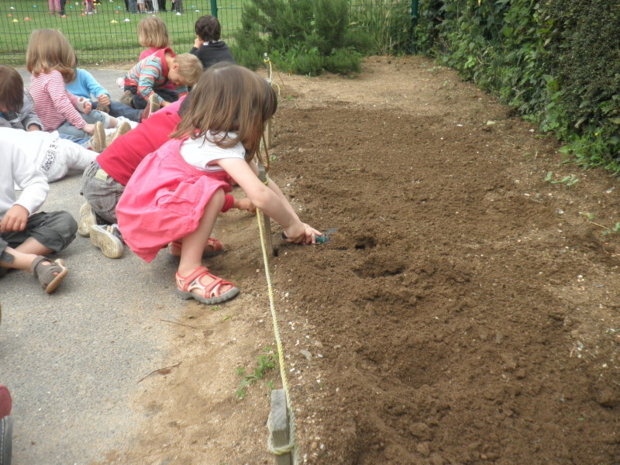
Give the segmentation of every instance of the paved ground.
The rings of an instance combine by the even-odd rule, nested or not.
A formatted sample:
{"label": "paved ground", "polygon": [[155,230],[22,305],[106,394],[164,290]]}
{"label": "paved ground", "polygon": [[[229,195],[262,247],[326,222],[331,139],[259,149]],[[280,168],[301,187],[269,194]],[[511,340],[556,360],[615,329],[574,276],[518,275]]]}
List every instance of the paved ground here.
{"label": "paved ground", "polygon": [[[175,298],[170,278],[176,264],[163,253],[156,259],[155,266],[145,264],[130,253],[118,260],[107,259],[83,237],[78,237],[62,254],[71,272],[53,296],[45,295],[32,275],[14,271],[0,281],[0,299],[3,317],[0,329],[0,382],[10,387],[14,400],[14,465],[58,465],[85,464],[103,457],[107,450],[120,447],[142,418],[129,407],[132,396],[148,385],[148,380],[140,381],[147,374],[162,367],[171,325],[160,320],[173,320],[183,312],[185,304]],[[82,200],[79,194],[80,176],[76,175],[53,184],[43,210],[66,209],[77,217]],[[118,99],[121,91],[113,82],[123,71],[93,70],[95,77]],[[29,81],[27,72],[21,70],[27,86]]]}

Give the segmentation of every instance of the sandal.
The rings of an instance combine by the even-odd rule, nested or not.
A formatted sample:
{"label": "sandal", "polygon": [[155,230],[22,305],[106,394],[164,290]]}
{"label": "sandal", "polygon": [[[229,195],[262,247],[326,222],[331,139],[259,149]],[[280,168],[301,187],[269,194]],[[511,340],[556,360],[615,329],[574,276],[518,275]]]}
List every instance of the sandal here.
{"label": "sandal", "polygon": [[[213,257],[218,255],[224,252],[225,248],[223,243],[217,239],[210,237],[208,240],[204,250],[203,257]],[[172,256],[179,257],[181,254],[182,246],[182,242],[178,241],[174,241],[169,244],[169,252]]]}
{"label": "sandal", "polygon": [[[224,280],[211,274],[206,267],[200,266],[193,271],[190,275],[184,277],[177,273],[176,274],[177,294],[182,298],[187,300],[192,298],[206,304],[211,305],[221,303],[230,300],[239,294],[239,289],[235,286],[223,294],[219,295],[220,287],[224,285],[232,285],[232,283]],[[203,276],[208,276],[214,280],[209,284],[205,285],[200,281]],[[199,291],[197,293],[192,291]]]}
{"label": "sandal", "polygon": [[[32,263],[32,271],[34,275],[39,281],[46,293],[50,294],[54,292],[67,274],[68,270],[65,266],[63,260],[59,259],[53,261],[43,256],[37,256]],[[44,262],[48,262],[48,265],[43,265]]]}

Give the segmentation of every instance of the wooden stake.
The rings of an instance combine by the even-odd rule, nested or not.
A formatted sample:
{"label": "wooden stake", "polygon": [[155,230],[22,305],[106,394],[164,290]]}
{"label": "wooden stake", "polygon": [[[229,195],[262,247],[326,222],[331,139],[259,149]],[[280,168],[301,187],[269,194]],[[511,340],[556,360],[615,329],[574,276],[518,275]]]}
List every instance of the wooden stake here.
{"label": "wooden stake", "polygon": [[[268,426],[270,433],[270,443],[274,449],[283,448],[288,446],[290,442],[290,430],[288,410],[285,391],[283,389],[271,390],[271,409],[268,422]],[[294,454],[294,449],[281,455],[275,455],[275,465],[295,465]]]}

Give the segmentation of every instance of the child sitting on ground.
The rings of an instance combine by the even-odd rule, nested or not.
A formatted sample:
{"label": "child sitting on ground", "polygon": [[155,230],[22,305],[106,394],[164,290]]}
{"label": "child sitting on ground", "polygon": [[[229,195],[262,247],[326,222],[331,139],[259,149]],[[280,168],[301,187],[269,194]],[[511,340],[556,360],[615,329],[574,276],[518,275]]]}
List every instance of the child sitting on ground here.
{"label": "child sitting on ground", "polygon": [[189,51],[199,58],[205,70],[214,64],[223,61],[235,63],[235,61],[230,50],[224,41],[220,40],[221,28],[219,21],[216,17],[210,15],[206,15],[201,17],[196,21],[195,26],[196,40],[195,38],[194,47]]}
{"label": "child sitting on ground", "polygon": [[233,181],[241,187],[253,205],[262,210],[284,228],[284,233],[290,242],[308,244],[316,242],[315,238],[320,232],[301,221],[276,184],[269,179],[266,185],[258,178],[256,164],[251,162],[259,147],[265,124],[277,109],[276,93],[265,80],[255,73],[240,66],[222,63],[209,68],[192,91],[191,100],[172,139],[142,161],[130,179],[119,201],[116,211],[119,227],[125,241],[134,252],[147,262],[152,261],[163,246],[173,241],[180,241],[180,260],[176,276],[177,293],[184,299],[192,298],[206,304],[216,304],[233,299],[240,291],[231,283],[213,275],[202,264],[202,256],[219,212],[226,204],[225,192],[229,192]]}
{"label": "child sitting on ground", "polygon": [[[81,191],[87,202],[81,206],[78,227],[78,233],[83,236],[90,236],[91,242],[102,251],[104,255],[110,258],[120,258],[124,250],[124,244],[117,227],[116,206],[126,184],[137,167],[146,155],[154,151],[169,140],[169,136],[181,119],[180,115],[188,104],[191,93],[156,113],[127,134],[115,140],[84,172]],[[249,199],[239,199],[229,196],[226,203],[227,207],[240,209],[254,211]],[[210,238],[205,249],[205,254],[210,255],[223,251],[224,245],[215,238]],[[172,243],[170,249],[172,254],[178,255],[178,248]]]}
{"label": "child sitting on ground", "polygon": [[98,153],[87,149],[72,141],[60,138],[57,132],[48,133],[44,131],[28,132],[22,130],[10,128],[0,128],[0,148],[12,141],[29,160],[30,164],[38,169],[46,178],[47,182],[54,182],[64,177],[70,172],[83,172],[86,167],[96,159]]}
{"label": "child sitting on ground", "polygon": [[43,129],[43,125],[34,110],[34,104],[30,95],[24,88],[22,77],[15,69],[7,66],[0,65],[0,127],[9,127],[17,129],[32,131],[39,131]]}
{"label": "child sitting on ground", "polygon": [[[115,117],[120,117],[128,119],[134,122],[140,122],[144,112],[117,101],[112,100],[109,93],[87,70],[80,68],[76,68],[75,73],[75,78],[64,86],[70,94],[90,100],[93,108],[109,114]],[[91,102],[92,98],[96,102]]]}
{"label": "child sitting on ground", "polygon": [[[82,106],[76,97],[65,90],[65,83],[71,82],[75,77],[76,58],[73,48],[63,34],[59,30],[41,29],[32,31],[29,41],[26,58],[28,71],[32,73],[30,92],[35,104],[35,110],[42,122],[44,131],[57,130],[62,137],[73,140],[86,146],[90,144],[97,151],[98,141],[90,142],[90,137],[95,131],[95,123],[101,122],[104,128],[116,127],[118,121],[109,115],[92,109],[90,102],[84,102]],[[79,106],[83,113],[77,111]]]}
{"label": "child sitting on ground", "polygon": [[[68,212],[62,211],[35,213],[45,201],[49,187],[44,175],[33,164],[31,159],[14,140],[4,140],[0,152],[0,227],[0,275],[5,274],[8,269],[17,269],[32,272],[47,293],[53,293],[69,271],[61,259],[53,261],[44,255],[62,251],[74,240],[77,228],[76,222]],[[21,193],[17,197],[14,186],[21,188]]]}
{"label": "child sitting on ground", "polygon": [[[147,107],[147,102],[155,104],[162,107],[177,100],[182,95],[188,93],[188,86],[193,86],[198,80],[202,72],[202,66],[198,58],[191,54],[182,54],[177,56],[169,47],[157,51],[138,62],[127,74],[124,81],[125,95],[121,98],[121,102],[129,104],[134,108],[143,109]],[[169,83],[174,84],[174,88],[167,87]],[[156,110],[151,107],[151,111]]]}

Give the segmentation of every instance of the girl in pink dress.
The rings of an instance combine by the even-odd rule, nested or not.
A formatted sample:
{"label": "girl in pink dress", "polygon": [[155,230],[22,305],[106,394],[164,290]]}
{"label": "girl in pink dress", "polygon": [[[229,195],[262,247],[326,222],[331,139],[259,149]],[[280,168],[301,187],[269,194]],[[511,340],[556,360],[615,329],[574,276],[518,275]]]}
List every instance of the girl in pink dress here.
{"label": "girl in pink dress", "polygon": [[176,276],[177,293],[184,299],[192,298],[206,304],[215,304],[233,299],[240,291],[231,283],[213,275],[202,264],[202,256],[219,212],[225,208],[225,193],[230,191],[233,182],[239,185],[256,208],[260,208],[283,227],[284,233],[290,242],[304,244],[315,243],[320,232],[301,221],[277,185],[270,179],[266,185],[259,180],[253,159],[259,147],[265,123],[275,113],[277,106],[276,94],[266,80],[246,68],[228,63],[220,63],[206,70],[193,90],[190,104],[171,139],[159,149],[144,158],[130,179],[120,199],[116,210],[119,228],[127,245],[139,256],[148,262],[152,261],[160,249],[173,241],[181,242],[180,260]]}

